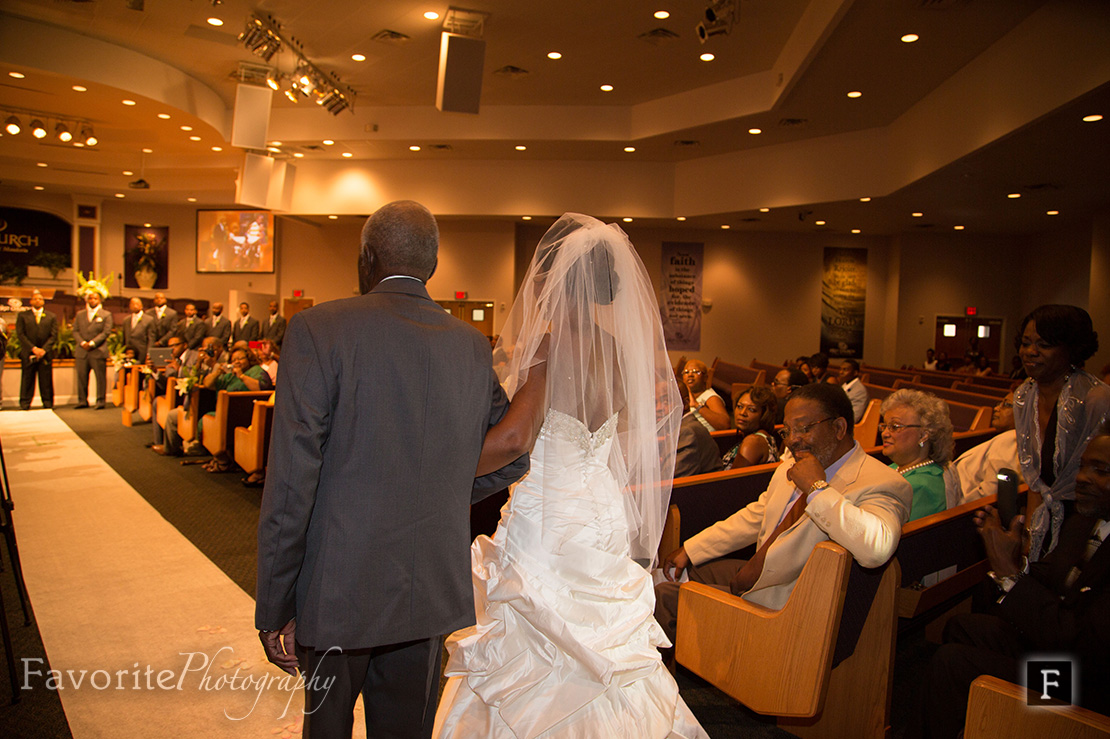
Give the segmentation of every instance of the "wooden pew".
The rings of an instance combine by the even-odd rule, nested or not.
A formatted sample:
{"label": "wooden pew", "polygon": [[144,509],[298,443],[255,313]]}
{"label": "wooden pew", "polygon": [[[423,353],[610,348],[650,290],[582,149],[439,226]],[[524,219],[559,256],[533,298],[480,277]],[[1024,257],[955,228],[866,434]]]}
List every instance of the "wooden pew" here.
{"label": "wooden pew", "polygon": [[918,383],[912,383],[902,380],[897,380],[894,385],[895,389],[907,388],[931,393],[947,401],[953,401],[968,405],[992,408],[998,403],[999,398],[950,388],[945,388]]}
{"label": "wooden pew", "polygon": [[142,365],[121,366],[117,371],[117,377],[122,379],[122,403],[121,419],[123,425],[129,427],[133,425],[132,413],[139,409],[142,380],[144,376],[141,371]]}
{"label": "wooden pew", "polygon": [[1016,388],[1022,381],[1000,376],[981,376],[971,375],[965,377],[965,381],[972,384],[992,387],[1006,390],[1007,392]]}
{"label": "wooden pew", "polygon": [[680,539],[684,541],[709,526],[730,516],[758,498],[766,489],[773,474],[779,463],[768,464],[678,478],[673,481],[671,504],[677,505],[681,512]]}
{"label": "wooden pew", "polygon": [[777,373],[786,368],[783,366],[770,363],[762,362],[754,358],[749,365],[752,369],[765,371],[765,375],[770,381]]}
{"label": "wooden pew", "polygon": [[240,426],[246,426],[251,422],[254,400],[267,400],[273,391],[233,391],[221,390],[217,393],[215,410],[212,415],[205,414],[201,421],[202,432],[201,437],[204,446],[213,456],[230,452],[235,440],[234,429]]}
{"label": "wooden pew", "polygon": [[952,389],[981,395],[1001,400],[1011,391],[1004,388],[997,388],[985,385],[963,382],[957,382],[952,387]]}
{"label": "wooden pew", "polygon": [[709,385],[725,399],[726,407],[731,409],[737,396],[733,395],[733,384],[744,385],[748,387],[759,384],[765,384],[764,380],[766,372],[723,361],[718,356],[710,369]]}
{"label": "wooden pew", "polygon": [[1028,697],[1026,688],[995,677],[985,675],[978,678],[972,683],[965,723],[964,739],[1040,739],[1051,737],[1055,739],[1105,739],[1110,733],[1110,718],[1075,705],[1046,708],[1031,708],[1027,703]]}
{"label": "wooden pew", "polygon": [[865,411],[860,421],[854,425],[854,439],[865,448],[873,447],[876,443],[878,432],[878,427],[881,417],[881,400],[873,398],[869,400]]}
{"label": "wooden pew", "polygon": [[981,406],[975,406],[948,400],[946,400],[953,426],[956,431],[969,431],[984,430],[990,428],[992,408]]}
{"label": "wooden pew", "polygon": [[177,425],[178,433],[183,443],[186,444],[196,439],[200,428],[199,419],[202,414],[200,407],[201,403],[201,388],[193,388],[188,397],[188,410],[186,412],[184,399],[180,399],[182,403],[169,412],[177,413],[179,417]]}
{"label": "wooden pew", "polygon": [[[114,383],[110,395],[110,400],[114,406],[118,406],[122,405],[124,396],[124,384],[125,380],[124,373],[121,368],[114,368]],[[86,402],[86,399],[79,399],[79,402]]]}
{"label": "wooden pew", "polygon": [[273,411],[273,398],[271,392],[271,398],[254,400],[250,426],[246,427],[235,427],[234,432],[234,460],[248,475],[257,472],[262,472],[266,467]]}
{"label": "wooden pew", "polygon": [[[896,559],[872,574],[853,564],[850,553],[833,542],[821,542],[815,547],[786,605],[779,612],[764,608],[718,589],[698,583],[686,583],[680,588],[676,661],[758,713],[779,717],[779,726],[801,737],[852,737],[881,739],[888,733],[894,644],[896,638],[894,608],[899,569]],[[849,605],[861,615],[851,626],[843,616]],[[865,588],[873,587],[871,599]]]}
{"label": "wooden pew", "polygon": [[870,384],[881,385],[887,387],[894,387],[895,380],[905,380],[913,382],[918,382],[921,376],[913,372],[893,370],[889,370],[867,366],[865,366],[860,369],[861,381],[865,384]]}

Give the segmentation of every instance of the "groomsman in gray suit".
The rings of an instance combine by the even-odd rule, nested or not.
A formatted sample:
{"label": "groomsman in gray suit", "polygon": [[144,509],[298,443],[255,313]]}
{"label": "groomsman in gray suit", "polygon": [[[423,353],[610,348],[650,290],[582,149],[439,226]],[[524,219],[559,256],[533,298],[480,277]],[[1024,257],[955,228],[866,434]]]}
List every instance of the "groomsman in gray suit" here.
{"label": "groomsman in gray suit", "polygon": [[272,300],[269,304],[269,314],[263,323],[262,332],[262,338],[270,340],[279,349],[285,333],[287,323],[285,318],[279,314],[279,304],[277,300]]}
{"label": "groomsman in gray suit", "polygon": [[97,384],[96,409],[104,409],[106,398],[106,373],[107,351],[105,343],[114,325],[111,313],[102,307],[100,294],[91,290],[86,293],[86,309],[77,312],[74,330],[76,345],[74,350],[75,366],[77,377],[77,401],[76,408],[88,408],[88,379],[90,368],[95,375]]}
{"label": "groomsman in gray suit", "polygon": [[475,475],[486,431],[504,415],[508,403],[493,371],[488,340],[475,329],[448,315],[430,298],[425,285],[436,265],[438,230],[434,217],[422,205],[406,200],[385,205],[366,222],[359,261],[363,296],[327,302],[296,314],[289,322],[279,373],[270,452],[260,518],[256,625],[270,661],[294,675],[298,665],[307,679],[304,736],[351,737],[355,699],[363,694],[367,737],[428,737],[432,730],[439,684],[442,635],[476,622],[469,559],[469,504],[507,486],[527,472],[528,455],[477,481]]}
{"label": "groomsman in gray suit", "polygon": [[153,318],[155,323],[152,340],[152,345],[162,347],[167,346],[169,336],[173,333],[178,322],[178,316],[177,311],[167,305],[166,296],[161,292],[157,292],[153,299],[153,307],[146,312]]}
{"label": "groomsman in gray suit", "polygon": [[152,342],[152,336],[154,328],[154,319],[143,312],[142,300],[134,296],[129,302],[130,315],[123,322],[123,335],[124,347],[133,349],[137,363],[145,363],[148,351],[148,347]]}
{"label": "groomsman in gray suit", "polygon": [[185,305],[184,316],[178,325],[176,333],[184,339],[189,349],[198,349],[207,335],[207,326],[197,315],[197,309],[193,303]]}
{"label": "groomsman in gray suit", "polygon": [[243,341],[257,341],[261,339],[261,333],[259,323],[256,319],[250,316],[250,308],[248,303],[244,302],[239,305],[239,317],[234,323],[232,329],[232,343]]}
{"label": "groomsman in gray suit", "polygon": [[210,310],[210,314],[205,323],[207,327],[207,335],[216,337],[225,345],[229,343],[232,329],[231,322],[224,313],[224,308],[223,304],[219,302],[211,303]]}

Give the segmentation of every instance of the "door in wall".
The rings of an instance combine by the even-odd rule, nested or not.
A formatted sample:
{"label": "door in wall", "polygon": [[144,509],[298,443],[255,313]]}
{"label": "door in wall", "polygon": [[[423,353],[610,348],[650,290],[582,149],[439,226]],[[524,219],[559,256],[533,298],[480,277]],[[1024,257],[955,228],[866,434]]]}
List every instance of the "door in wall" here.
{"label": "door in wall", "polygon": [[959,316],[937,316],[934,341],[934,347],[938,355],[943,352],[947,355],[953,369],[958,369],[964,362],[969,353],[976,350],[989,358],[991,368],[996,372],[1001,371],[1000,360],[1005,353],[1003,345],[1004,339],[1004,319],[990,317],[957,315]]}
{"label": "door in wall", "polygon": [[487,337],[493,337],[493,315],[494,303],[490,301],[442,301],[435,301],[447,312],[473,326]]}

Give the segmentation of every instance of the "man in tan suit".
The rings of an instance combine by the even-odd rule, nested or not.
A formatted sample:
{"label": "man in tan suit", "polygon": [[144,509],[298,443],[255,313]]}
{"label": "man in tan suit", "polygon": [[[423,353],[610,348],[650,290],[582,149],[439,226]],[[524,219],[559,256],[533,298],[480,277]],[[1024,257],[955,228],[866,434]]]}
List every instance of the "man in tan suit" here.
{"label": "man in tan suit", "polygon": [[[814,383],[796,389],[786,404],[784,433],[791,455],[785,457],[760,498],[735,514],[688,539],[682,547],[665,557],[661,567],[671,581],[688,569],[691,580],[721,587],[767,608],[783,608],[815,544],[830,539],[845,547],[863,567],[876,567],[886,562],[895,552],[912,503],[912,489],[902,476],[865,452],[853,439],[853,408],[847,396],[838,384]],[[678,592],[678,582],[664,582],[657,586],[656,617],[671,640],[675,639]],[[720,558],[752,544],[757,544],[757,558],[762,558],[762,568],[753,568],[740,560]]]}

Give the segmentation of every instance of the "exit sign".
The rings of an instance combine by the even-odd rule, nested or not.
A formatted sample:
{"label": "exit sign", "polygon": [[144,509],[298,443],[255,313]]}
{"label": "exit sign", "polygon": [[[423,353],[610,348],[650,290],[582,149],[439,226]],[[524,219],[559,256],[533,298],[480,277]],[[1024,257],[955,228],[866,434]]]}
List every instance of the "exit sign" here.
{"label": "exit sign", "polygon": [[302,298],[304,295],[304,291],[302,290],[293,290],[293,298],[296,299]]}
{"label": "exit sign", "polygon": [[973,306],[966,306],[965,309],[965,316],[975,316],[977,313],[977,307]]}
{"label": "exit sign", "polygon": [[468,291],[455,291],[455,300],[466,300],[468,296]]}

